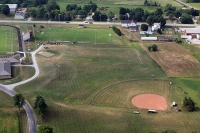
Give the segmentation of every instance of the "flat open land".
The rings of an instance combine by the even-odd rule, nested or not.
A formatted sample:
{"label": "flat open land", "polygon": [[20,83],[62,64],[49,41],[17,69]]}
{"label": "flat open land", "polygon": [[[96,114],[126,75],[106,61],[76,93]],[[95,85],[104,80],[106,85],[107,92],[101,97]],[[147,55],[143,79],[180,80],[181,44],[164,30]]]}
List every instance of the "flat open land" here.
{"label": "flat open land", "polygon": [[0,29],[0,54],[2,55],[6,55],[8,51],[9,52],[16,52],[14,51],[18,50],[17,35],[16,30],[14,28],[3,26],[1,26]]}
{"label": "flat open land", "polygon": [[[189,50],[182,46],[178,44],[171,42],[166,42],[164,43],[156,43],[158,46],[158,51],[156,52],[149,52],[150,56],[157,62],[166,73],[169,77],[185,77],[200,76],[200,65],[197,59],[193,56]],[[153,43],[153,41],[151,45],[148,41],[148,45],[147,42],[143,41],[142,44],[147,50],[147,46],[152,45]]]}

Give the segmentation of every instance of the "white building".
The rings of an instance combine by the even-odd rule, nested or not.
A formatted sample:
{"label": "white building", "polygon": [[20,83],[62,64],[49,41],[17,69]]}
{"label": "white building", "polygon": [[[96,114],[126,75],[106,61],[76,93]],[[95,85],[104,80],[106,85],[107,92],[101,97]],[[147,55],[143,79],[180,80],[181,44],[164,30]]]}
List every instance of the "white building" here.
{"label": "white building", "polygon": [[156,30],[160,29],[160,23],[154,23],[154,25],[152,27],[152,31],[156,31]]}
{"label": "white building", "polygon": [[200,34],[196,34],[197,39],[200,40]]}
{"label": "white building", "polygon": [[[11,13],[15,13],[16,10],[18,6],[17,4],[5,4],[9,6],[10,12]],[[1,4],[0,3],[0,5],[1,5]]]}
{"label": "white building", "polygon": [[18,19],[24,19],[26,14],[26,13],[21,11],[18,11],[15,13],[15,17],[13,18]]}
{"label": "white building", "polygon": [[23,39],[23,41],[26,41],[30,39],[30,32],[28,31],[24,33],[22,33]]}
{"label": "white building", "polygon": [[141,37],[141,40],[144,41],[157,41],[159,39],[156,37]]}

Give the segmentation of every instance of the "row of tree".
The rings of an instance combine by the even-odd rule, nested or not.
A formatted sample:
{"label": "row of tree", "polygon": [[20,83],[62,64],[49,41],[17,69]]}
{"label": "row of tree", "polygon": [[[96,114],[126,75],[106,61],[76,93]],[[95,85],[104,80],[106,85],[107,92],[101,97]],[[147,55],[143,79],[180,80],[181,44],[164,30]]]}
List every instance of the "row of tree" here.
{"label": "row of tree", "polygon": [[200,1],[200,0],[186,0],[187,3],[199,3]]}
{"label": "row of tree", "polygon": [[114,26],[112,26],[113,31],[119,36],[123,35],[121,34],[123,33],[119,30],[121,29],[119,29]]}

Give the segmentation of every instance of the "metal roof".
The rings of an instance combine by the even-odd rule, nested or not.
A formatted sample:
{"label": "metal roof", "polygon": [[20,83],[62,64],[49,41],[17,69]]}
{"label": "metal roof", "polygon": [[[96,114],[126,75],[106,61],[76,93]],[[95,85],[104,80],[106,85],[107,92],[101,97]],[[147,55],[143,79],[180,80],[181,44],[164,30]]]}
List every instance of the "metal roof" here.
{"label": "metal roof", "polygon": [[1,76],[6,75],[11,75],[11,66],[10,62],[6,62],[4,63],[0,63],[0,74]]}

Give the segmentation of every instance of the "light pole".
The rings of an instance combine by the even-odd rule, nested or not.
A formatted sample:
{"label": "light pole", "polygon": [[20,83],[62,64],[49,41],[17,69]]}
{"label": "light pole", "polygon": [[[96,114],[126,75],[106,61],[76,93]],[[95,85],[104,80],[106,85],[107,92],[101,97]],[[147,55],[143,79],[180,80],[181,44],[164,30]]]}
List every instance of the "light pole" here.
{"label": "light pole", "polygon": [[60,66],[57,64],[56,63],[57,69],[58,77],[60,80]]}
{"label": "light pole", "polygon": [[99,14],[100,18],[100,23],[101,21],[101,14]]}
{"label": "light pole", "polygon": [[96,30],[98,29],[95,29],[95,46],[96,44]]}
{"label": "light pole", "polygon": [[62,14],[59,14],[59,28],[60,26],[60,15]]}

